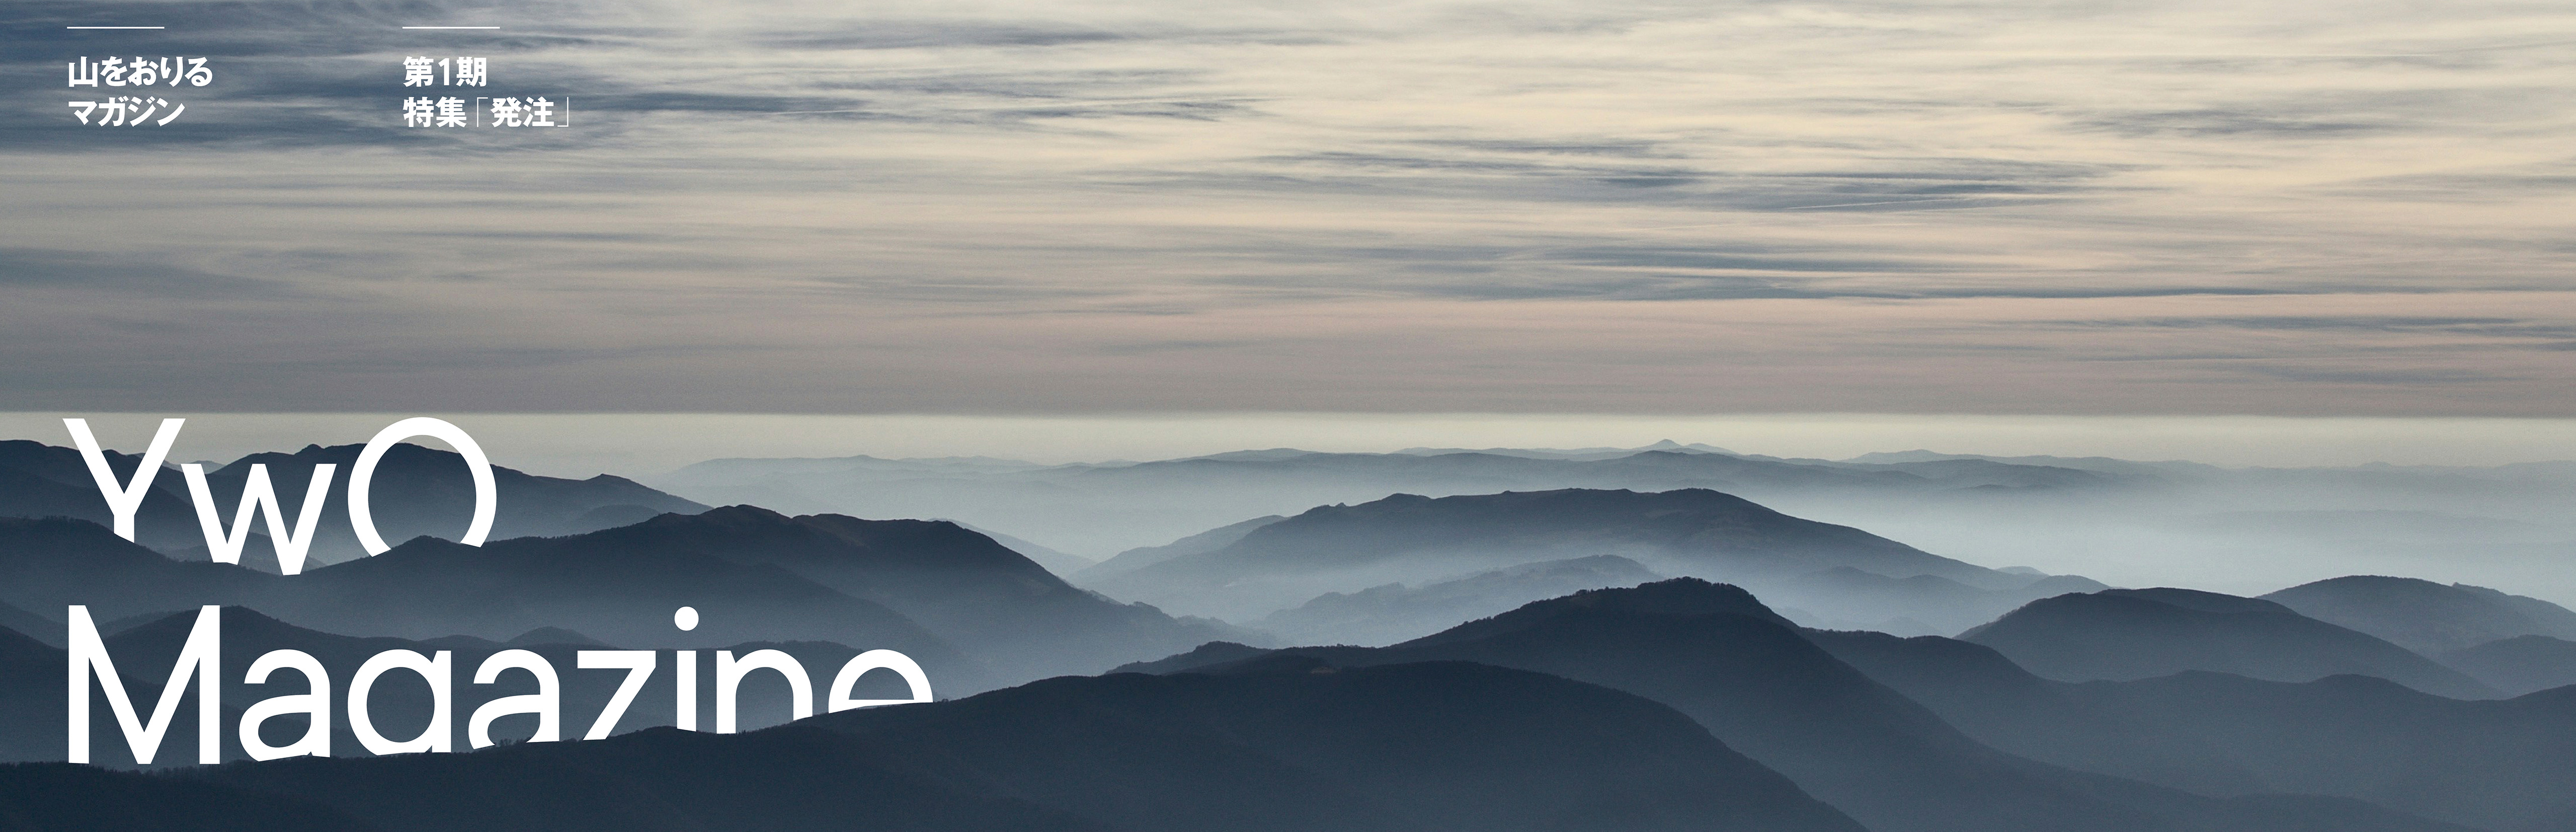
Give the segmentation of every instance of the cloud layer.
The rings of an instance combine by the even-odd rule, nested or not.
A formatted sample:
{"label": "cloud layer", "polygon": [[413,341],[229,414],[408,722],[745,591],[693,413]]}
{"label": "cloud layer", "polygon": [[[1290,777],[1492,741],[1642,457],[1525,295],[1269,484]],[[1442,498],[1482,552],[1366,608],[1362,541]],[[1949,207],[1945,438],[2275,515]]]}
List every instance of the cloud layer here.
{"label": "cloud layer", "polygon": [[[1605,3],[1028,4],[21,2],[0,13],[10,77],[48,80],[64,61],[117,54],[210,56],[217,84],[165,93],[191,109],[166,128],[74,125],[50,81],[0,94],[0,288],[0,383],[18,409],[947,412],[1250,411],[2227,413],[2576,416],[2576,90],[2576,13],[2559,4]],[[494,94],[569,97],[576,126],[548,131],[404,129],[400,59],[416,54],[485,56]],[[69,31],[67,25],[166,25],[159,33]],[[407,32],[402,25],[500,25],[498,32]]]}

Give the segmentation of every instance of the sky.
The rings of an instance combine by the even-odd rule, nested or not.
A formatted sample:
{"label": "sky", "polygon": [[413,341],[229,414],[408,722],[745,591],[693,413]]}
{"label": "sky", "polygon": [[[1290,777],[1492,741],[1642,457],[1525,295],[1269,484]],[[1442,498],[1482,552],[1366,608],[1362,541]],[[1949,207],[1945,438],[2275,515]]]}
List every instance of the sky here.
{"label": "sky", "polygon": [[[1083,419],[1118,414],[1363,414],[1356,423],[1465,414],[1579,414],[1630,421],[1824,413],[2090,417],[2507,418],[2545,426],[2576,413],[2576,5],[2559,2],[1254,3],[35,2],[0,6],[0,294],[0,409],[25,413],[683,413]],[[544,130],[403,128],[401,62],[408,55],[484,56],[494,94],[565,98],[574,125]],[[73,123],[56,67],[112,54],[208,56],[215,83],[156,92],[189,106],[172,125],[105,128]],[[164,25],[159,32],[64,30],[69,25]],[[499,25],[496,31],[403,31],[403,25]]]}

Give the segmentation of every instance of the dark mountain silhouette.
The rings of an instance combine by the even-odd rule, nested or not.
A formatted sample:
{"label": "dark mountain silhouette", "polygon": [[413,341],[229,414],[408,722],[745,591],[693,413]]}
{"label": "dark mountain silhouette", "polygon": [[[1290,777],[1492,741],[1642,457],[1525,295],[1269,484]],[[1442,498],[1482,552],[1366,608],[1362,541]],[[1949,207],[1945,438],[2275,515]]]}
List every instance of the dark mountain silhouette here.
{"label": "dark mountain silhouette", "polygon": [[2030,673],[1990,647],[1938,636],[1899,637],[1883,633],[1805,630],[1807,639],[1868,676],[1932,710],[1940,718],[1982,743],[2010,753],[2053,764],[2221,796],[2263,791],[2261,780],[2209,748],[2159,741],[2138,735],[2142,729],[2116,714],[2098,713],[2074,695],[2073,684],[2045,679]]}
{"label": "dark mountain silhouette", "polygon": [[1467,621],[1501,613],[1530,602],[1584,590],[1637,585],[1664,578],[1631,560],[1612,555],[1525,564],[1417,587],[1389,584],[1348,594],[1328,593],[1296,608],[1277,612],[1259,621],[1257,626],[1292,643],[1382,645],[1423,636]]}
{"label": "dark mountain silhouette", "polygon": [[1050,572],[1060,577],[1068,576],[1095,565],[1097,560],[1067,553],[1026,540],[989,529],[958,522],[959,526],[987,537],[1038,564]]}
{"label": "dark mountain silhouette", "polygon": [[[630,524],[664,513],[696,513],[708,507],[606,473],[583,480],[538,476],[495,465],[496,515],[488,540],[574,534]],[[460,454],[401,442],[390,447],[378,465],[370,486],[372,519],[383,539],[391,543],[425,535],[454,541],[464,533],[475,503],[470,472]],[[282,509],[292,518],[299,509],[314,466],[328,462],[337,466],[311,557],[315,563],[333,563],[363,556],[347,517],[346,484],[364,445],[310,446],[294,453],[262,453],[243,457],[207,474],[217,508],[224,510],[227,528],[252,464],[267,464]],[[245,552],[244,561],[250,563],[256,550],[262,562],[274,562],[273,551],[263,544]]]}
{"label": "dark mountain silhouette", "polygon": [[721,736],[656,729],[595,742],[520,744],[477,753],[362,759],[305,758],[186,771],[187,779],[319,802],[387,830],[751,830],[849,828],[931,830],[1048,829],[1147,832],[1306,830],[1734,830],[1859,832],[1862,827],[1719,742],[1678,712],[1630,695],[1538,674],[1455,662],[1346,669],[1296,662],[1240,668],[1230,673],[1052,679],[959,701],[832,714],[751,735]]}
{"label": "dark mountain silhouette", "polygon": [[1803,642],[1788,624],[1741,590],[1684,579],[1627,590],[1595,591],[1539,603],[1352,661],[1401,661],[1435,657],[1497,663],[1608,685],[1673,705],[1700,721],[1722,740],[1798,781],[1801,785],[1879,832],[2019,828],[2050,822],[2088,829],[2155,829],[2151,818],[2017,769],[2016,763],[1949,731],[1940,721]]}
{"label": "dark mountain silhouette", "polygon": [[15,631],[54,646],[61,646],[64,636],[63,623],[55,619],[0,602],[0,628]]}
{"label": "dark mountain silhouette", "polygon": [[2068,683],[2038,679],[1983,646],[1935,637],[1897,639],[1877,634],[1809,632],[1809,638],[1987,743],[2039,760],[2217,795],[2270,791],[2354,797],[2406,812],[2485,829],[2552,830],[2576,820],[2576,789],[2576,688],[2552,690],[2503,701],[2463,701],[2437,697],[2369,676],[2336,676],[2305,683],[2272,682],[2198,671],[2139,681]]}
{"label": "dark mountain silhouette", "polygon": [[1094,673],[1127,661],[1164,654],[1212,639],[1246,637],[1242,631],[1213,622],[1176,620],[1147,605],[1118,603],[1072,586],[1029,559],[986,536],[947,521],[865,520],[837,515],[786,516],[757,507],[735,506],[693,515],[667,515],[636,525],[544,542],[540,548],[634,555],[647,552],[702,553],[745,566],[779,568],[849,595],[889,607],[917,621],[1013,681],[1070,673]]}
{"label": "dark mountain silhouette", "polygon": [[[742,563],[684,545],[638,545],[646,540],[596,534],[561,538],[520,538],[471,547],[433,538],[416,538],[385,553],[281,579],[259,606],[284,619],[326,631],[423,639],[458,633],[499,641],[544,626],[564,627],[618,645],[707,648],[750,641],[814,640],[902,651],[959,694],[993,686],[987,666],[883,604],[850,596],[773,565]],[[695,607],[704,623],[685,633],[671,625],[672,611],[682,606]]]}
{"label": "dark mountain silhouette", "polygon": [[2576,612],[2546,601],[2465,584],[2445,585],[2419,579],[2376,576],[2347,576],[2300,585],[2261,596],[2307,616],[2372,635],[2426,655],[2436,655],[2516,636],[2536,635],[2576,641]]}
{"label": "dark mountain silhouette", "polygon": [[2072,686],[2077,697],[2098,713],[2116,714],[2140,727],[2140,736],[2178,748],[2207,748],[2275,790],[2360,797],[2398,810],[2486,829],[2531,830],[2566,829],[2576,821],[2576,690],[2558,689],[2509,700],[2467,702],[2432,696],[2372,677],[2342,676],[2292,684],[2197,672],[2137,682]]}
{"label": "dark mountain silhouette", "polygon": [[[457,633],[503,641],[539,627],[563,627],[614,645],[671,647],[805,639],[902,650],[961,695],[1007,682],[1067,673],[1089,673],[1215,639],[1243,640],[1254,635],[1213,622],[1177,620],[1145,605],[1119,603],[1077,588],[989,538],[944,521],[870,521],[827,514],[792,518],[750,506],[668,515],[625,527],[557,538],[517,538],[471,547],[422,536],[382,554],[282,577],[230,565],[176,562],[78,520],[0,520],[0,601],[43,610],[85,603],[99,623],[210,604],[244,604],[322,631],[422,639]],[[707,624],[687,634],[670,626],[673,608],[697,607]]]}
{"label": "dark mountain silhouette", "polygon": [[356,818],[304,800],[198,780],[55,763],[0,764],[0,829],[50,832],[80,830],[118,830],[122,832],[370,832],[376,828]]}
{"label": "dark mountain silhouette", "polygon": [[[223,759],[246,759],[234,730],[244,710],[259,699],[307,692],[302,675],[289,671],[256,686],[244,682],[248,666],[271,650],[298,650],[315,657],[333,676],[333,755],[362,757],[367,753],[349,728],[343,701],[352,674],[369,658],[388,649],[451,653],[453,748],[468,749],[468,716],[483,703],[499,697],[536,692],[535,681],[523,671],[510,671],[489,685],[470,684],[483,660],[505,649],[525,649],[543,656],[556,669],[563,706],[560,730],[569,739],[584,735],[623,681],[625,670],[580,670],[577,652],[597,646],[556,640],[511,645],[458,636],[422,640],[343,636],[296,627],[244,607],[227,607],[222,614]],[[0,726],[0,761],[64,760],[64,652],[0,630],[0,703],[12,717]],[[194,610],[172,614],[106,638],[105,644],[132,701],[148,716],[198,615]],[[371,696],[372,721],[388,737],[416,736],[432,711],[427,687],[414,676],[396,672],[380,681]],[[789,684],[773,672],[749,675],[739,689],[738,717],[745,730],[786,722],[791,717]],[[674,658],[665,650],[648,684],[640,690],[618,724],[620,732],[675,722]],[[858,648],[822,642],[755,642],[724,646],[738,656],[773,647],[797,658],[821,696],[842,664],[858,654]],[[92,691],[92,760],[107,765],[135,764],[101,691]],[[194,700],[175,714],[155,764],[192,764],[196,760]],[[715,726],[714,653],[700,651],[697,684],[698,725],[709,731]],[[901,699],[909,694],[891,673],[872,673],[853,691],[858,698]],[[298,717],[280,717],[262,725],[265,741],[280,747],[302,736],[306,723]],[[494,722],[491,734],[498,741],[524,740],[536,730],[535,716],[510,716]]]}
{"label": "dark mountain silhouette", "polygon": [[[47,618],[63,615],[69,605],[89,606],[93,620],[102,624],[130,616],[257,599],[270,590],[278,576],[226,564],[176,562],[146,547],[119,538],[105,526],[85,520],[65,518],[30,519],[0,518],[0,601],[27,610],[47,610]],[[63,631],[58,623],[46,628],[51,641],[60,642]]]}
{"label": "dark mountain silhouette", "polygon": [[1892,577],[1932,574],[1972,583],[2012,578],[1853,529],[1791,517],[1728,494],[1696,489],[1654,493],[1571,489],[1434,498],[1401,494],[1365,504],[1325,506],[1252,530],[1239,541],[1215,550],[1174,558],[1095,582],[1103,592],[1185,611],[1263,614],[1320,594],[1544,560],[1603,554],[1626,556],[1657,572],[1754,582],[1775,581],[1841,565]]}
{"label": "dark mountain silhouette", "polygon": [[[40,518],[57,516],[79,518],[112,527],[113,515],[78,449],[48,445],[30,440],[0,440],[0,517]],[[157,475],[136,516],[137,539],[154,546],[172,547],[202,544],[204,540],[179,471],[167,468]],[[120,484],[130,483],[142,457],[104,449],[103,455]]]}
{"label": "dark mountain silhouette", "polygon": [[[1710,729],[1712,734],[1880,832],[2013,829],[2102,830],[2451,829],[2356,801],[2271,796],[2245,801],[2215,799],[2117,778],[2075,772],[2007,755],[1966,737],[1920,706],[1830,656],[1743,590],[1689,579],[1677,579],[1629,589],[1597,590],[1542,602],[1415,641],[1384,648],[1295,648],[1205,669],[1219,669],[1287,657],[1304,657],[1340,666],[1459,659],[1532,670],[1613,687],[1672,705]],[[1209,651],[1213,660],[1239,651]],[[2306,820],[2284,825],[2285,815]]]}
{"label": "dark mountain silhouette", "polygon": [[2456,698],[2493,698],[2498,692],[2474,679],[2381,639],[2298,614],[2272,601],[2189,590],[2162,588],[2063,595],[2033,602],[1989,624],[1965,632],[1961,639],[1991,647],[2035,674],[2064,681],[2147,679],[2196,669],[2283,681],[2307,681],[2338,674],[2360,674],[2385,678],[2429,693]]}
{"label": "dark mountain silhouette", "polygon": [[63,759],[66,748],[64,722],[66,651],[11,629],[0,629],[0,762]]}
{"label": "dark mountain silhouette", "polygon": [[1160,675],[1209,667],[1270,654],[1275,649],[1249,646],[1240,643],[1219,641],[1206,643],[1188,651],[1156,660],[1130,663],[1113,669],[1111,673],[1142,673]]}
{"label": "dark mountain silhouette", "polygon": [[2507,701],[2452,701],[2371,677],[2341,675],[2310,683],[2273,683],[2206,672],[2189,673],[2117,685],[2076,685],[2076,692],[2099,714],[2118,714],[2143,726],[2143,737],[2214,749],[2279,791],[2341,793],[2428,817],[2493,829],[2565,829],[2576,820],[2576,690],[2547,690]]}
{"label": "dark mountain silhouette", "polygon": [[[495,464],[496,512],[489,539],[570,534],[624,525],[667,512],[694,513],[707,507],[605,473],[585,480],[536,476]],[[373,521],[384,540],[391,542],[422,535],[454,539],[464,534],[474,506],[471,477],[461,455],[401,442],[388,449],[371,482]],[[265,464],[289,523],[298,515],[315,464],[337,465],[307,565],[327,564],[364,556],[347,519],[345,488],[363,444],[326,447],[313,445],[296,452],[252,454],[208,471],[209,487],[225,528],[230,529],[251,465]],[[14,439],[0,442],[0,517],[73,517],[111,526],[112,516],[77,449]],[[137,541],[160,551],[205,560],[205,541],[182,473],[172,464],[157,475],[137,516]],[[256,525],[242,561],[275,571],[275,554],[262,525]],[[139,456],[105,452],[121,483],[130,481]]]}
{"label": "dark mountain silhouette", "polygon": [[[676,546],[622,549],[612,540],[588,537],[522,538],[473,547],[422,536],[381,554],[281,577],[231,565],[174,562],[82,520],[0,520],[0,601],[47,610],[81,603],[101,623],[136,615],[191,609],[206,604],[250,606],[304,627],[330,632],[423,639],[459,634],[501,641],[540,627],[566,627],[614,644],[636,647],[712,647],[752,641],[814,640],[902,651],[922,664],[942,692],[967,693],[996,685],[989,669],[901,614],[875,602],[854,598],[775,566],[742,563]],[[682,633],[670,623],[673,609],[693,605],[706,623]]]}
{"label": "dark mountain silhouette", "polygon": [[2576,684],[2576,642],[2539,635],[2524,635],[2492,641],[2484,644],[2439,654],[2435,657],[2445,665],[2461,671],[2510,696],[2514,696]]}
{"label": "dark mountain silhouette", "polygon": [[1287,519],[1279,515],[1268,515],[1219,527],[1184,537],[1164,545],[1129,549],[1078,572],[1072,577],[1087,583],[1180,557],[1212,551],[1235,543],[1254,530]]}

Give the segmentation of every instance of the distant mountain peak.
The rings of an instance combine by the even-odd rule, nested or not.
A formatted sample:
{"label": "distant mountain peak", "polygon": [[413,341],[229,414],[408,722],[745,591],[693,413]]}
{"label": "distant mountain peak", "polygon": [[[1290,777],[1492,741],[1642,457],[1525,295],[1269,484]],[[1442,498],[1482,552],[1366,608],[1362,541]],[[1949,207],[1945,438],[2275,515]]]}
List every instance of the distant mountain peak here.
{"label": "distant mountain peak", "polygon": [[1794,626],[1741,587],[1690,577],[1679,577],[1639,585],[1634,587],[1585,590],[1561,598],[1535,602],[1516,612],[1553,606],[1673,615],[1737,614],[1760,618],[1788,626]]}
{"label": "distant mountain peak", "polygon": [[1533,602],[1511,611],[1398,645],[1406,648],[1485,638],[1495,634],[1531,628],[1568,615],[1608,613],[1677,616],[1736,615],[1751,617],[1794,630],[1797,626],[1739,587],[1684,576],[1625,588],[1583,590],[1567,596]]}
{"label": "distant mountain peak", "polygon": [[714,508],[694,516],[709,522],[736,524],[750,523],[783,524],[793,522],[788,515],[769,509],[747,504],[739,504]]}
{"label": "distant mountain peak", "polygon": [[1701,487],[1644,492],[1629,489],[1567,488],[1433,497],[1403,493],[1359,504],[1320,506],[1251,530],[1229,544],[1086,580],[1092,588],[1186,614],[1256,616],[1297,606],[1327,591],[1350,591],[1391,582],[1409,583],[1540,561],[1604,554],[1625,556],[1658,573],[1758,583],[1845,564],[1894,578],[1928,574],[1985,584],[2005,576],[1849,527],[1796,518],[1734,495]]}
{"label": "distant mountain peak", "polygon": [[2304,682],[2345,672],[2374,675],[2427,693],[2459,699],[2493,698],[2496,691],[2468,676],[2378,637],[2306,616],[2273,601],[2170,588],[2147,590],[2105,590],[2088,594],[2066,594],[2034,601],[1994,621],[1963,633],[1959,638],[1991,647],[2038,675],[2066,681],[2147,679],[2192,670],[2213,671],[2284,682]]}
{"label": "distant mountain peak", "polygon": [[2576,641],[2576,612],[2541,599],[2509,594],[2486,587],[2382,575],[2351,575],[2312,582],[2262,595],[2310,617],[2371,634],[2429,655],[2463,649],[2510,636],[2543,635]]}

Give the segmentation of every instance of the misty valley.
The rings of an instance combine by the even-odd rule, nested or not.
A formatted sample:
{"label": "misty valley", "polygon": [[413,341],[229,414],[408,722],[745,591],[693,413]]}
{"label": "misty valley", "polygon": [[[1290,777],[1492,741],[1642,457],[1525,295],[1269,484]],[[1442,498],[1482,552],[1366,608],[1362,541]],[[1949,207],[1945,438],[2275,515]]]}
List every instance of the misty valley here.
{"label": "misty valley", "polygon": [[[373,556],[340,488],[363,449],[316,446],[171,468],[139,492],[124,536],[79,448],[0,440],[0,829],[519,830],[1719,830],[2181,832],[2544,832],[2576,829],[2576,621],[2571,512],[2576,465],[2266,469],[2106,459],[1885,453],[1845,460],[1785,459],[1684,444],[1562,450],[1417,448],[1382,455],[1258,450],[1172,460],[1054,465],[985,458],[716,459],[655,476],[563,479],[492,466],[497,507],[482,545],[458,543],[478,490],[465,457],[402,443],[374,456],[373,524],[388,547]],[[234,506],[258,473],[287,487],[269,512],[319,518],[285,553],[243,515],[222,563],[196,505]],[[117,482],[132,481],[146,456],[104,451]]]}

